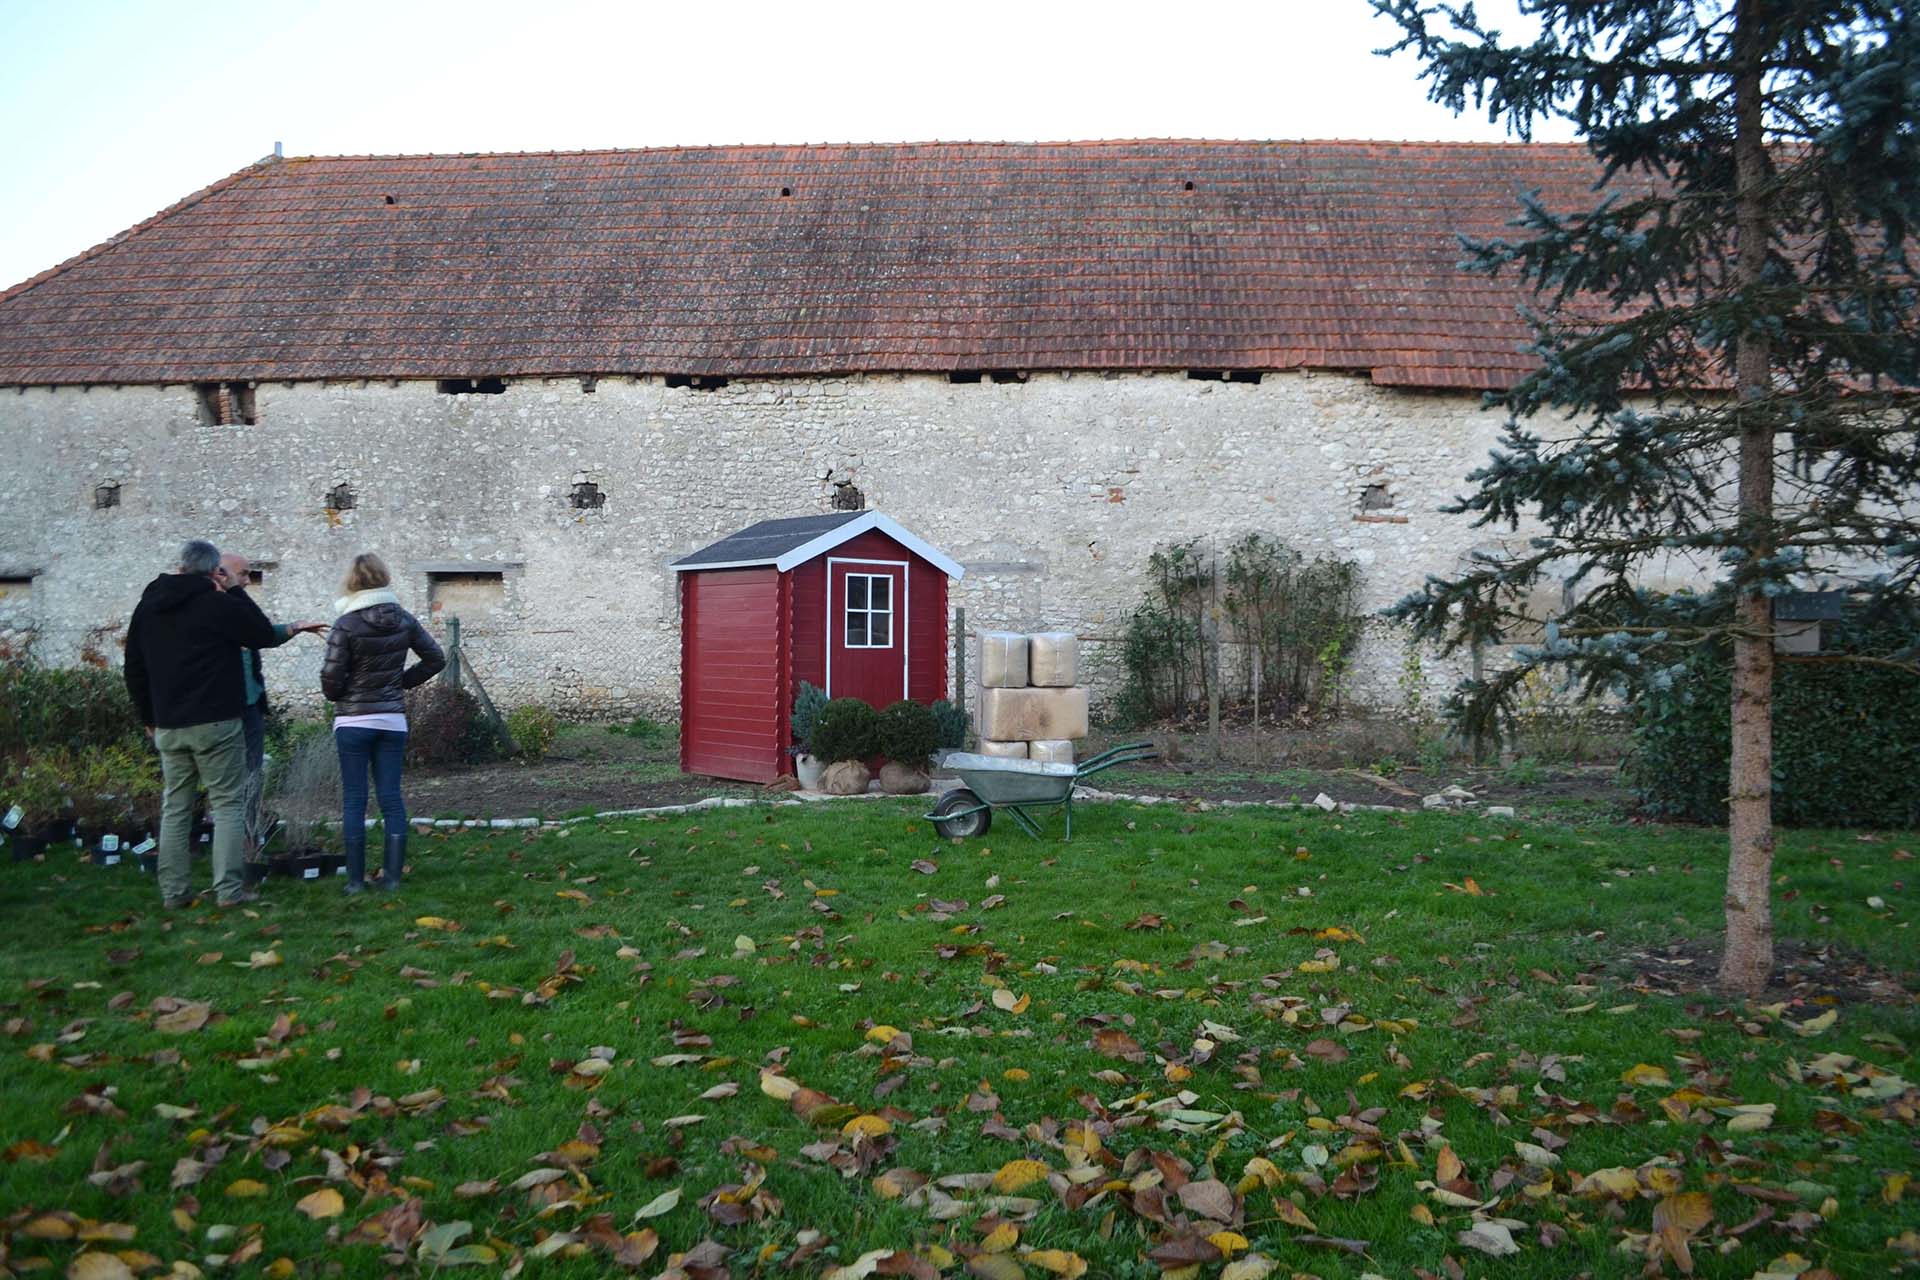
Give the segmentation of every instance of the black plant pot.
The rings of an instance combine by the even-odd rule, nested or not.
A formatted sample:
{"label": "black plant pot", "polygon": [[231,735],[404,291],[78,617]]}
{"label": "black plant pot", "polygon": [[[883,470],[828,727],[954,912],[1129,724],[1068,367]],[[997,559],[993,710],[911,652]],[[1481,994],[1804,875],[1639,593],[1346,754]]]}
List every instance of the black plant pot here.
{"label": "black plant pot", "polygon": [[242,872],[244,884],[249,887],[255,887],[265,880],[269,871],[269,864],[265,862],[248,862],[243,864]]}
{"label": "black plant pot", "polygon": [[12,861],[18,863],[34,861],[44,855],[48,846],[47,838],[39,835],[31,835],[15,832],[8,837],[8,845]]}
{"label": "black plant pot", "polygon": [[150,875],[157,874],[157,866],[158,860],[156,852],[147,852],[133,855],[135,867],[140,873]]}

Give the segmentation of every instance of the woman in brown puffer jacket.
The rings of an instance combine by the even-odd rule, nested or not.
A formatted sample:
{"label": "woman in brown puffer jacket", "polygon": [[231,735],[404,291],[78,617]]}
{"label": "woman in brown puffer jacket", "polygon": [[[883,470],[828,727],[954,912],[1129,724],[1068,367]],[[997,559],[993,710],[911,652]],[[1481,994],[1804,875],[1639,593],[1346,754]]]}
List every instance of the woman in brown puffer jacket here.
{"label": "woman in brown puffer jacket", "polygon": [[[347,594],[334,603],[338,617],[330,632],[321,674],[323,694],[335,707],[334,732],[342,779],[343,830],[347,867],[346,894],[357,894],[365,888],[366,811],[370,770],[384,823],[383,890],[399,889],[407,847],[408,821],[400,786],[407,732],[404,692],[437,675],[447,663],[440,647],[390,590],[390,574],[381,558],[369,553],[356,556],[344,583]],[[421,660],[407,667],[410,652]]]}

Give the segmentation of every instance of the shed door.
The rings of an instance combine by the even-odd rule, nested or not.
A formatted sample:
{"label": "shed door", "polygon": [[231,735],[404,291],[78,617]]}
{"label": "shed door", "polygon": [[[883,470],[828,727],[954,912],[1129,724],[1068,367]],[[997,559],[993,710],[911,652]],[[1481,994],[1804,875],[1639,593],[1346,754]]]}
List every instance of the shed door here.
{"label": "shed door", "polygon": [[858,697],[878,708],[908,697],[908,562],[828,558],[827,639],[827,692],[830,697]]}

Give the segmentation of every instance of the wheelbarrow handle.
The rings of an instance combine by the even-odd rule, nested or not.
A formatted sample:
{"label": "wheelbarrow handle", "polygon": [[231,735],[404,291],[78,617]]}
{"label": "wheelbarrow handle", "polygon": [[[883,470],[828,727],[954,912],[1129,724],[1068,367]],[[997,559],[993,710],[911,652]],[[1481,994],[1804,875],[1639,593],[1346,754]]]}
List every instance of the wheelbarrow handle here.
{"label": "wheelbarrow handle", "polygon": [[1158,759],[1160,754],[1149,741],[1114,748],[1092,758],[1078,767],[1076,775],[1076,781],[1116,766]]}

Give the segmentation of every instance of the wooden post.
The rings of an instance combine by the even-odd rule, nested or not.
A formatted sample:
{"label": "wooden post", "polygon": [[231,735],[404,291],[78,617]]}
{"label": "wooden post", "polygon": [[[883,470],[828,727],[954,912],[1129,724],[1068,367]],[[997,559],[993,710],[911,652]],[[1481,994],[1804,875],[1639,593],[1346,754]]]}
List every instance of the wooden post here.
{"label": "wooden post", "polygon": [[445,677],[454,689],[458,690],[461,686],[461,666],[462,660],[460,640],[460,621],[457,616],[451,616],[447,619],[448,637],[448,659]]}
{"label": "wooden post", "polygon": [[966,611],[963,607],[955,609],[954,687],[953,702],[964,710],[967,705],[966,666],[967,626],[966,621]]}
{"label": "wooden post", "polygon": [[1212,601],[1207,617],[1209,658],[1212,668],[1212,677],[1208,684],[1208,713],[1210,752],[1216,763],[1221,757],[1220,722],[1221,686],[1224,676],[1221,664],[1219,578],[1217,548],[1210,536],[1210,570]]}

